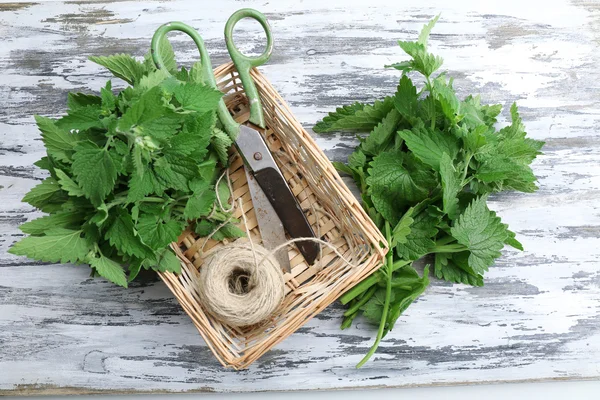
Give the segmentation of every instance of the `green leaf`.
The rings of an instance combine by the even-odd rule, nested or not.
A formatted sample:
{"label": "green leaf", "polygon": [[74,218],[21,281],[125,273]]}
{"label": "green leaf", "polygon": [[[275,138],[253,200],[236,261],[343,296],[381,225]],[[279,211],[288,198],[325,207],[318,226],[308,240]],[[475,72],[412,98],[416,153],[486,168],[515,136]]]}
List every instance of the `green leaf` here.
{"label": "green leaf", "polygon": [[159,182],[153,170],[144,165],[142,170],[142,174],[135,173],[131,174],[128,186],[129,186],[127,197],[127,202],[132,203],[140,200],[152,192],[159,194],[163,191],[164,186]]}
{"label": "green leaf", "polygon": [[389,245],[394,246],[397,244],[404,244],[408,241],[408,237],[411,232],[411,226],[414,222],[414,219],[412,217],[414,210],[414,208],[410,208],[402,217],[398,223],[393,229],[393,239],[391,244]]}
{"label": "green leaf", "polygon": [[55,169],[54,171],[58,179],[59,186],[71,196],[75,196],[76,197],[80,196],[84,196],[84,191],[67,175],[63,171],[59,169]]}
{"label": "green leaf", "polygon": [[485,135],[488,131],[489,127],[485,125],[480,125],[474,128],[468,128],[464,125],[459,127],[455,131],[455,135],[463,138],[464,145],[466,146],[467,150],[473,154],[478,152],[479,149],[486,143],[486,139]]}
{"label": "green leaf", "polygon": [[96,212],[89,220],[90,224],[94,224],[100,228],[101,227],[102,227],[107,220],[109,215],[108,213],[108,209],[107,204],[103,203],[98,207],[96,208]]}
{"label": "green leaf", "polygon": [[99,275],[116,284],[123,287],[127,287],[127,279],[124,270],[120,264],[108,258],[103,255],[96,257],[90,257],[89,262],[92,267],[97,271]]}
{"label": "green leaf", "polygon": [[[371,192],[369,195],[371,201],[376,211],[386,220],[394,224],[399,221],[399,208],[397,200],[391,196],[388,192],[384,191],[380,192]],[[376,216],[370,215],[371,219],[375,220]]]}
{"label": "green leaf", "polygon": [[221,208],[227,208],[232,194],[226,179],[222,179],[216,189],[217,189],[218,199],[222,205],[223,207]]}
{"label": "green leaf", "polygon": [[121,253],[139,258],[151,257],[153,253],[152,249],[151,249],[142,242],[133,223],[131,216],[124,210],[120,210],[110,227],[106,232],[105,237],[109,242],[113,246],[121,252]]}
{"label": "green leaf", "polygon": [[29,236],[16,243],[9,249],[9,253],[34,259],[47,262],[74,263],[84,262],[87,254],[90,250],[86,240],[81,235],[82,231],[60,228],[55,228],[45,232],[45,236]]}
{"label": "green leaf", "polygon": [[137,135],[148,135],[158,138],[167,138],[175,134],[181,125],[182,121],[182,117],[174,113],[164,106],[160,87],[154,87],[143,94],[138,101],[132,104],[119,121],[117,126],[117,130],[123,133],[132,132]]}
{"label": "green leaf", "polygon": [[211,144],[217,155],[222,166],[228,165],[228,158],[229,160],[228,152],[233,143],[230,137],[225,133],[219,129],[215,128],[213,131],[213,135],[211,139]]}
{"label": "green leaf", "polygon": [[440,218],[432,215],[425,211],[424,211],[413,217],[414,221],[410,227],[410,233],[406,238],[405,243],[398,243],[396,247],[396,251],[399,257],[406,260],[416,260],[427,254],[435,246],[434,239],[438,232],[436,227],[440,220]]}
{"label": "green leaf", "polygon": [[102,109],[105,111],[111,112],[115,110],[116,106],[116,96],[113,94],[111,81],[109,80],[104,88],[101,88],[101,97]]}
{"label": "green leaf", "polygon": [[131,259],[129,263],[128,271],[129,275],[127,280],[128,282],[132,282],[138,275],[141,269],[143,261],[142,259]]}
{"label": "green leaf", "polygon": [[387,149],[394,138],[394,134],[396,133],[396,128],[400,120],[400,115],[396,109],[392,109],[374,129],[362,144],[361,149],[367,154],[376,155]]}
{"label": "green leaf", "polygon": [[205,78],[202,65],[203,64],[199,61],[193,64],[189,72],[188,79],[190,82],[197,83],[205,83],[206,76]]}
{"label": "green leaf", "polygon": [[459,177],[452,160],[448,154],[443,153],[440,163],[440,175],[442,184],[443,196],[443,210],[452,221],[457,217],[459,203],[458,202],[458,194],[462,189],[462,185],[461,178]]}
{"label": "green leaf", "polygon": [[175,55],[171,44],[166,35],[162,35],[158,46],[160,58],[162,61],[162,65],[156,67],[159,69],[165,69],[173,74],[177,69],[177,64],[175,60]]}
{"label": "green leaf", "polygon": [[60,160],[66,162],[70,162],[70,157],[76,142],[75,137],[56,125],[54,120],[37,115],[34,115],[38,127],[42,134],[42,139],[48,153]]}
{"label": "green leaf", "polygon": [[77,180],[85,195],[95,205],[99,205],[113,189],[117,176],[117,172],[113,160],[106,149],[99,148],[89,143],[84,145],[77,146],[73,155],[73,171],[76,176]]}
{"label": "green leaf", "polygon": [[412,63],[413,62],[407,61],[401,61],[403,62],[394,63],[389,65],[385,65],[385,68],[394,68],[403,72],[404,73],[408,73],[412,71],[413,70]]}
{"label": "green leaf", "polygon": [[72,229],[82,225],[82,219],[83,215],[81,213],[63,212],[59,212],[57,213],[41,217],[23,224],[19,227],[22,232],[32,235],[41,235],[55,228],[63,228]]}
{"label": "green leaf", "polygon": [[164,155],[166,156],[158,158],[154,164],[156,174],[162,184],[166,187],[184,191],[189,191],[189,181],[197,177],[198,173],[198,167],[196,162],[189,158],[185,157],[179,157],[168,155]]}
{"label": "green leaf", "polygon": [[462,116],[459,116],[461,110],[460,107],[461,103],[452,88],[451,84],[446,83],[446,78],[442,74],[433,81],[434,93],[435,97],[440,103],[443,114],[450,122],[455,123],[462,119]]}
{"label": "green leaf", "polygon": [[52,201],[52,199],[56,197],[56,195],[60,194],[60,187],[57,181],[53,177],[49,177],[33,188],[25,195],[22,201],[28,203],[34,207],[38,208],[43,210],[44,205]]}
{"label": "green leaf", "polygon": [[408,76],[403,75],[400,80],[394,99],[395,108],[401,115],[410,121],[414,119],[417,114],[418,108],[419,107],[417,90]]}
{"label": "green leaf", "polygon": [[94,95],[82,93],[74,93],[72,92],[67,94],[67,107],[71,110],[75,110],[79,108],[86,107],[90,105],[100,105],[102,100],[100,97]]}
{"label": "green leaf", "polygon": [[115,54],[117,55],[105,56],[95,56],[89,57],[89,60],[106,68],[115,76],[124,80],[132,85],[139,82],[143,75],[145,70],[145,68],[143,64],[139,62],[129,55],[123,54]]}
{"label": "green leaf", "polygon": [[101,121],[102,109],[100,105],[92,105],[79,108],[73,111],[69,111],[67,115],[58,120],[56,123],[58,127],[72,131],[84,131],[91,128],[103,128],[104,126],[102,120]]}
{"label": "green leaf", "polygon": [[417,42],[422,45],[425,49],[427,49],[429,34],[430,36],[431,31],[439,19],[440,15],[439,13],[438,15],[423,27],[419,35],[418,40]]}
{"label": "green leaf", "polygon": [[392,97],[387,97],[382,101],[378,100],[372,105],[357,103],[339,108],[334,112],[330,113],[313,127],[313,132],[321,133],[344,130],[370,131],[391,111],[394,106],[394,101]]}
{"label": "green leaf", "polygon": [[367,159],[365,153],[361,150],[360,149],[356,149],[348,158],[348,165],[352,168],[362,168],[366,165]]}
{"label": "green leaf", "polygon": [[169,73],[162,69],[158,69],[160,70],[155,70],[149,73],[140,79],[140,81],[136,88],[139,92],[143,93],[163,83],[166,79],[170,77]]}
{"label": "green leaf", "polygon": [[[443,59],[440,57],[427,52],[425,47],[423,44],[416,42],[411,42],[399,41],[398,44],[412,59],[406,64],[402,64],[406,66],[405,70],[412,70],[417,71],[427,77],[431,76],[436,71],[440,68],[443,63]],[[394,67],[400,69],[397,63]]]}
{"label": "green leaf", "polygon": [[212,211],[213,205],[216,199],[216,195],[213,187],[206,182],[203,181],[195,184],[193,195],[187,201],[184,211],[184,218],[191,220],[205,216],[207,216]]}
{"label": "green leaf", "polygon": [[179,154],[185,156],[191,156],[196,159],[203,159],[207,152],[207,148],[211,142],[215,121],[214,113],[206,113],[204,114],[191,116],[184,124],[182,132],[172,138],[169,142],[169,147],[164,147],[163,152],[171,154]]}
{"label": "green leaf", "polygon": [[442,279],[454,283],[461,283],[476,286],[483,286],[483,275],[474,272],[468,265],[468,252],[452,253],[437,253],[435,256],[435,274],[438,279]]}
{"label": "green leaf", "polygon": [[507,229],[507,235],[508,235],[506,240],[505,243],[506,244],[518,250],[523,251],[524,249],[522,244],[517,240],[516,239],[516,235],[514,232]]}
{"label": "green leaf", "polygon": [[204,219],[197,221],[196,224],[194,231],[201,237],[206,237],[210,235],[215,230],[217,226],[216,224]]}
{"label": "green leaf", "polygon": [[41,169],[50,171],[52,167],[50,161],[49,157],[45,156],[39,160],[33,163],[36,166]]}
{"label": "green leaf", "polygon": [[501,255],[500,251],[504,246],[504,242],[508,239],[507,225],[503,224],[495,212],[489,210],[486,204],[487,196],[481,196],[475,199],[459,217],[454,225],[451,229],[452,236],[461,244],[467,247],[470,252],[468,263],[475,273],[482,274],[493,264],[495,258],[497,258]]}
{"label": "green leaf", "polygon": [[198,84],[190,82],[179,85],[173,89],[173,94],[184,110],[196,111],[201,114],[208,112],[213,111],[216,107],[223,94],[221,92],[203,84]]}
{"label": "green leaf", "polygon": [[[369,301],[360,308],[363,312],[363,316],[371,323],[375,325],[379,325],[381,321],[386,292],[385,288],[379,288],[374,294]],[[394,292],[392,292],[391,298],[390,302],[394,302]]]}
{"label": "green leaf", "polygon": [[452,136],[440,131],[432,131],[421,124],[410,130],[403,130],[398,132],[411,152],[419,159],[426,164],[432,167],[434,170],[439,171],[440,167],[440,161],[444,153],[450,156],[451,160],[455,158],[458,152],[458,147],[456,141]]}
{"label": "green leaf", "polygon": [[417,183],[403,164],[401,155],[397,152],[385,152],[374,158],[370,165],[367,182],[370,187],[371,193],[385,194],[396,197],[401,197],[403,201],[418,202],[427,197],[428,191]]}
{"label": "green leaf", "polygon": [[170,243],[175,242],[182,231],[182,227],[180,223],[174,220],[166,221],[155,216],[151,215],[144,215],[139,218],[137,225],[138,232],[144,243],[156,251],[167,247]]}
{"label": "green leaf", "polygon": [[165,248],[158,251],[157,254],[157,263],[151,267],[156,271],[165,272],[170,272],[178,274],[182,273],[181,272],[181,262],[177,256],[169,249]]}
{"label": "green leaf", "polygon": [[246,236],[246,232],[237,226],[231,223],[227,223],[227,224],[220,228],[212,237],[213,240],[217,240],[219,241],[225,239],[232,239],[244,237]]}

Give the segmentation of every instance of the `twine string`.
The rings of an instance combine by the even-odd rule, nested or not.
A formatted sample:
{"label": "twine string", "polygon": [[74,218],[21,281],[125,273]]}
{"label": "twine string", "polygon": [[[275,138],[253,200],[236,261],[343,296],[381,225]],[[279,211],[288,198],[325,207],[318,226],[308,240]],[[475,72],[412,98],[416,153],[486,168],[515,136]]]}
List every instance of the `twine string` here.
{"label": "twine string", "polygon": [[[283,301],[285,293],[285,280],[281,266],[275,257],[276,253],[285,249],[292,244],[303,241],[311,241],[319,244],[320,252],[319,263],[323,263],[323,246],[328,247],[351,268],[359,267],[345,256],[332,244],[319,238],[305,237],[290,239],[270,250],[253,241],[248,227],[248,223],[243,207],[243,202],[240,198],[232,202],[227,212],[233,211],[236,207],[240,207],[242,219],[247,237],[210,250],[205,255],[205,261],[200,270],[199,295],[208,312],[223,322],[235,327],[242,327],[256,324],[268,318],[274,313]],[[232,194],[229,172],[227,169],[218,179],[217,185],[225,175]],[[210,237],[230,221],[228,220],[216,228],[213,233],[206,238],[202,246],[202,250]],[[217,202],[219,209],[226,211],[222,201],[217,194]],[[311,206],[313,214],[324,212]],[[317,226],[318,234],[320,236],[320,226]]]}

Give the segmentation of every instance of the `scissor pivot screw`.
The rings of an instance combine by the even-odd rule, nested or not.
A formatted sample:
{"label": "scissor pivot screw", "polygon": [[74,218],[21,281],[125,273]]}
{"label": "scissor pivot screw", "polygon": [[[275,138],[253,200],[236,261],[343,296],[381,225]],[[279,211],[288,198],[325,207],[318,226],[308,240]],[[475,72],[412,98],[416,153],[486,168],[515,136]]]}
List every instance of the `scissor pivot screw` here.
{"label": "scissor pivot screw", "polygon": [[262,159],[262,154],[260,152],[256,152],[256,154],[255,152],[253,156],[254,158],[254,159],[258,161]]}

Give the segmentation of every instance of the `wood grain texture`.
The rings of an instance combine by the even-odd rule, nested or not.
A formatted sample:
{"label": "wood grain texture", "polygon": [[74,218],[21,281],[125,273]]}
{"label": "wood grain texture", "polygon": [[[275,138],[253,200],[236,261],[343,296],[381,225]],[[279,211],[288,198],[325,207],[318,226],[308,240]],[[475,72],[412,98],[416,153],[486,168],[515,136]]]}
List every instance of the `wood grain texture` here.
{"label": "wood grain texture", "polygon": [[[552,379],[590,379],[600,377],[600,134],[599,58],[600,10],[598,3],[581,1],[420,1],[214,1],[57,1],[0,3],[0,196],[0,394],[127,392],[298,390],[378,386],[402,386]],[[395,40],[414,38],[421,26],[437,12],[443,15],[431,38],[432,51],[442,56],[460,94],[481,93],[483,101],[509,104],[517,100],[530,136],[547,141],[544,154],[533,165],[541,187],[537,194],[506,194],[494,197],[492,205],[517,234],[527,250],[520,252],[508,249],[488,274],[484,289],[436,282],[400,319],[395,330],[384,339],[375,359],[359,371],[353,368],[371,344],[376,330],[361,320],[347,331],[339,331],[341,305],[332,305],[246,371],[236,372],[222,369],[163,283],[146,280],[126,290],[89,278],[87,268],[34,262],[5,253],[9,246],[21,236],[16,226],[39,215],[19,199],[44,176],[31,164],[43,155],[43,147],[31,114],[59,116],[64,110],[68,90],[97,91],[109,75],[85,58],[90,55],[107,55],[117,52],[146,53],[153,31],[164,22],[181,19],[199,29],[206,41],[214,66],[228,60],[221,31],[228,16],[240,7],[254,7],[268,14],[275,37],[275,54],[262,69],[307,128],[337,105],[379,98],[393,92],[399,75],[381,66],[403,59]],[[332,160],[343,160],[355,143],[352,135],[318,136],[317,141]],[[241,27],[240,46],[251,53],[260,51],[261,30],[249,24]],[[172,37],[180,60],[189,65],[197,55],[184,36]]]}

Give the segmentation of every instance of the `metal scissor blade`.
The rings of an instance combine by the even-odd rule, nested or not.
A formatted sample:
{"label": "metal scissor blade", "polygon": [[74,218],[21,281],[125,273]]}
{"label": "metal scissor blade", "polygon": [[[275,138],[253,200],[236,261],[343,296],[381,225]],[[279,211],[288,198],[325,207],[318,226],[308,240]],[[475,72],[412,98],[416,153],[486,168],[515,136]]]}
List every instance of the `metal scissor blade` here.
{"label": "metal scissor blade", "polygon": [[[261,235],[263,241],[263,245],[267,250],[271,250],[286,242],[285,230],[277,214],[269,201],[266,197],[263,191],[247,168],[244,167],[252,201]],[[291,266],[287,250],[285,248],[275,253],[275,257],[285,272],[291,272]]]}
{"label": "metal scissor blade", "polygon": [[[283,226],[292,238],[315,237],[313,230],[272,156],[260,133],[256,130],[250,127],[242,125],[235,143],[238,150],[244,159],[245,165],[251,169],[254,177],[279,218]],[[315,242],[307,241],[296,242],[297,247],[309,265],[313,264],[319,253],[319,247]]]}

